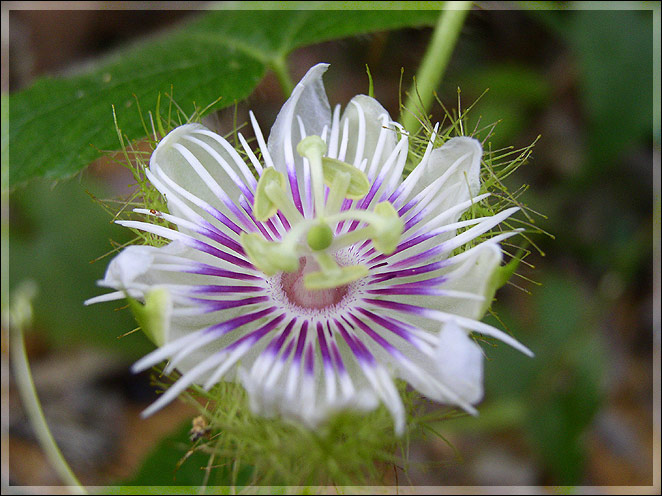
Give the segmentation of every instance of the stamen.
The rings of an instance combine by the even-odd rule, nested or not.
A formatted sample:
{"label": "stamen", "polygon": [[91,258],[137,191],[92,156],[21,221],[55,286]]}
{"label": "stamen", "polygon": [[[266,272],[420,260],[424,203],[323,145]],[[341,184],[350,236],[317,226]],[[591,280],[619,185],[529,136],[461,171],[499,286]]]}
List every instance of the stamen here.
{"label": "stamen", "polygon": [[295,251],[290,250],[288,244],[268,241],[258,234],[254,233],[242,233],[240,237],[240,242],[252,264],[257,268],[268,276],[272,276],[279,272],[292,272],[297,270],[299,265],[299,258]]}
{"label": "stamen", "polygon": [[334,249],[349,245],[368,238],[371,238],[376,249],[386,254],[392,253],[397,246],[403,233],[404,224],[390,202],[381,202],[375,207],[374,211],[370,211],[361,209],[353,209],[344,211],[336,215],[332,216],[329,220],[334,222],[351,219],[365,222],[371,225],[366,228],[349,232],[337,238],[332,245]]}
{"label": "stamen", "polygon": [[291,225],[299,222],[304,219],[298,210],[294,206],[286,193],[286,180],[284,175],[273,168],[270,167],[264,170],[257,185],[253,208],[253,212],[257,220],[263,222],[276,214],[280,210],[286,217]]}

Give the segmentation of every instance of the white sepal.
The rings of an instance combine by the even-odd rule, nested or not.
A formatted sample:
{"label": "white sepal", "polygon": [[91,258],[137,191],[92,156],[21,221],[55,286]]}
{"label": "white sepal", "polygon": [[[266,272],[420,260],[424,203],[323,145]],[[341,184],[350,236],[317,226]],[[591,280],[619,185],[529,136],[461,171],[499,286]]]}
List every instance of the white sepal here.
{"label": "white sepal", "polygon": [[483,398],[483,351],[455,322],[448,322],[442,326],[435,351],[436,367],[438,374],[439,380],[459,397],[471,404],[475,404]]}

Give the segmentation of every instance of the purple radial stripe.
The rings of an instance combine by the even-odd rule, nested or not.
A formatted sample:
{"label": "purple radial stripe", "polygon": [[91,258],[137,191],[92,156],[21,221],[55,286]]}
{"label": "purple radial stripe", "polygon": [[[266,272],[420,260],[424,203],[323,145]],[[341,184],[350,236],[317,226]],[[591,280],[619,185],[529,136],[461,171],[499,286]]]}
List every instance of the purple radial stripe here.
{"label": "purple radial stripe", "polygon": [[[382,255],[379,259],[389,259],[387,258],[391,256],[391,254],[385,255],[387,254],[381,254],[373,247],[372,247],[362,255],[364,256],[362,257],[366,258],[375,253],[379,254],[377,256]],[[365,249],[363,248],[367,247],[367,242],[364,242],[360,249]],[[370,261],[371,262],[377,260],[377,257],[373,257]],[[371,269],[375,266],[370,266]]]}
{"label": "purple radial stripe", "polygon": [[245,227],[247,229],[252,232],[254,230],[253,225],[243,212],[239,208],[237,205],[228,198],[222,200],[226,206]]}
{"label": "purple radial stripe", "polygon": [[228,351],[235,349],[243,343],[248,341],[251,345],[258,341],[267,334],[277,327],[285,318],[285,314],[281,314],[272,320],[256,330],[249,333],[236,340],[236,341],[226,347],[225,350]]}
{"label": "purple radial stripe", "polygon": [[240,299],[238,300],[225,300],[221,301],[215,300],[210,300],[199,298],[187,298],[191,301],[205,307],[204,313],[208,313],[236,307],[247,306],[271,300],[269,296],[264,295],[253,297]]}
{"label": "purple radial stripe", "polygon": [[249,262],[243,259],[224,252],[201,241],[187,237],[182,239],[185,244],[193,248],[221,259],[238,266],[246,268],[253,268],[253,265]]}
{"label": "purple radial stripe", "polygon": [[[394,268],[420,263],[420,262],[442,254],[451,251],[457,247],[457,243],[451,245],[450,242],[455,240],[449,240],[431,248],[402,260],[399,261],[393,264]],[[466,242],[460,244],[460,246],[470,241],[468,238]],[[469,231],[465,231],[467,234]]]}
{"label": "purple radial stripe", "polygon": [[404,189],[405,185],[405,181],[402,181],[395,190],[390,195],[387,200],[388,201],[393,204],[399,197],[402,193]]}
{"label": "purple radial stripe", "polygon": [[[376,362],[374,357],[360,340],[355,336],[350,334],[340,322],[336,319],[333,320],[338,328],[341,335],[358,361],[374,366]],[[345,319],[346,323],[351,327],[351,323]]]}
{"label": "purple radial stripe", "polygon": [[[384,178],[384,174],[380,174],[372,185],[370,191],[364,198],[360,200],[357,206],[357,209],[367,210],[367,208],[381,186]],[[349,231],[354,231],[361,221],[357,220],[353,220],[349,227]]]}
{"label": "purple radial stripe", "polygon": [[[409,288],[424,287],[437,286],[443,284],[448,281],[448,276],[438,276],[436,277],[432,277],[424,280],[411,282],[388,286],[388,288],[393,288],[398,289]],[[370,284],[376,284],[380,281],[371,281]]]}
{"label": "purple radial stripe", "polygon": [[461,326],[481,334],[494,337],[527,355],[533,357],[533,352],[509,335],[489,325],[470,318],[452,314],[429,308],[408,304],[390,301],[384,301],[365,298],[364,302],[402,313],[420,316],[432,320],[446,322],[450,320],[455,320]]}
{"label": "purple radial stripe", "polygon": [[238,328],[247,323],[255,321],[268,315],[277,310],[277,307],[273,306],[272,307],[249,314],[245,314],[209,327],[204,330],[203,334],[215,333],[221,336],[226,334]]}
{"label": "purple radial stripe", "polygon": [[210,276],[241,280],[263,281],[262,277],[244,273],[227,270],[201,263],[196,263],[194,268],[188,269],[183,269],[182,271],[187,273]]}
{"label": "purple radial stripe", "polygon": [[299,333],[296,350],[294,355],[293,364],[299,364],[301,360],[304,346],[306,339],[309,322],[307,320],[303,322],[302,327]]}
{"label": "purple radial stripe", "polygon": [[[428,194],[427,188],[425,188],[421,191],[415,196],[401,207],[398,211],[401,217],[411,210],[414,206],[419,204]],[[431,201],[431,197],[426,203],[427,205]],[[428,207],[424,207],[423,210],[424,210]]]}
{"label": "purple radial stripe", "polygon": [[411,326],[405,325],[378,315],[366,309],[358,309],[358,311],[379,325],[390,331],[414,346],[419,349],[418,340],[407,327],[411,328]]}
{"label": "purple radial stripe", "polygon": [[[359,251],[363,250],[368,247],[368,245],[373,241],[369,239],[366,239],[359,248]],[[372,248],[371,251],[374,251],[374,248]]]}
{"label": "purple radial stripe", "polygon": [[[348,199],[344,199],[342,202],[340,210],[341,212],[346,211],[350,209],[354,202],[354,200]],[[336,229],[336,234],[340,234],[341,233],[346,221],[342,220],[337,224]]]}
{"label": "purple radial stripe", "polygon": [[379,189],[381,188],[386,176],[385,171],[383,169],[374,182],[372,183],[371,188],[366,196],[359,201],[358,209],[359,208],[367,209],[369,205],[375,197]]}
{"label": "purple radial stripe", "polygon": [[304,213],[300,195],[299,187],[298,182],[296,175],[296,171],[294,163],[288,163],[287,168],[288,176],[292,194],[294,204],[298,211],[304,216]]}
{"label": "purple radial stripe", "polygon": [[274,241],[272,237],[265,228],[263,223],[256,220],[252,214],[252,206],[248,203],[244,197],[238,199],[240,204],[249,217],[252,222],[254,226],[256,226],[265,238],[270,241]]}
{"label": "purple radial stripe", "polygon": [[385,288],[368,290],[368,293],[379,295],[416,295],[439,296],[443,296],[447,294],[444,290],[437,288],[432,288],[420,286],[415,287],[399,288]]}
{"label": "purple radial stripe", "polygon": [[414,196],[411,200],[401,207],[398,211],[401,217],[405,214],[412,208],[423,200],[428,193],[427,188],[424,189]]}
{"label": "purple radial stripe", "polygon": [[317,327],[318,340],[320,348],[323,364],[325,368],[331,368],[332,364],[331,359],[328,348],[325,333],[322,324],[318,322]]}
{"label": "purple radial stripe", "polygon": [[202,207],[207,213],[223,224],[231,230],[237,234],[239,234],[244,231],[236,223],[231,220],[224,214],[217,209],[208,205]]}
{"label": "purple radial stripe", "polygon": [[263,290],[263,288],[259,286],[241,285],[199,285],[194,288],[191,292],[195,294],[205,294],[228,293],[249,293]]}
{"label": "purple radial stripe", "polygon": [[382,262],[375,265],[370,266],[370,269],[373,270],[386,266],[388,266],[388,262],[384,261],[386,262]]}
{"label": "purple radial stripe", "polygon": [[272,239],[280,240],[281,238],[281,234],[278,229],[275,225],[273,219],[272,220],[271,218],[266,220],[263,224],[267,226],[267,228],[271,231],[272,235]]}
{"label": "purple radial stripe", "polygon": [[446,259],[417,267],[397,270],[372,275],[373,280],[370,282],[374,283],[383,282],[398,277],[407,277],[414,276],[433,271],[446,267],[451,263]]}
{"label": "purple radial stripe", "polygon": [[312,343],[308,343],[306,348],[304,368],[305,372],[310,376],[314,376],[314,366],[315,362],[314,357],[314,349]]}
{"label": "purple radial stripe", "polygon": [[[436,236],[438,232],[431,231],[431,232],[420,235],[409,239],[402,243],[400,243],[392,253],[388,255],[380,254],[369,261],[371,262],[377,262],[383,260],[388,257],[393,256],[406,250],[420,243],[430,239]],[[372,253],[368,252],[365,256],[368,256]]]}
{"label": "purple radial stripe", "polygon": [[367,195],[359,201],[358,206],[359,209],[366,209],[375,196],[377,192],[382,185],[385,177],[385,169],[382,170],[376,179],[372,184],[370,189]]}
{"label": "purple radial stripe", "polygon": [[389,353],[396,358],[400,359],[404,359],[402,353],[385,339],[376,332],[369,326],[362,321],[356,316],[352,314],[351,317],[356,323],[359,327],[362,330],[371,338],[381,346]]}
{"label": "purple radial stripe", "polygon": [[[393,288],[406,288],[420,286],[424,286],[437,285],[443,284],[448,281],[448,276],[435,276],[437,277],[432,277],[420,281],[416,281],[404,283],[399,284],[395,286],[388,286]],[[370,284],[376,284],[380,281],[370,281]],[[409,270],[416,270],[414,269],[406,269]],[[447,262],[444,259],[443,262]]]}
{"label": "purple radial stripe", "polygon": [[209,222],[203,220],[201,229],[197,233],[204,235],[216,242],[223,245],[241,255],[246,255],[241,245],[219,230]]}
{"label": "purple radial stripe", "polygon": [[286,348],[281,357],[281,362],[285,362],[288,360],[294,346],[294,344],[295,340],[293,338],[288,344]]}
{"label": "purple radial stripe", "polygon": [[422,220],[428,214],[428,210],[427,208],[423,208],[422,210],[417,213],[405,222],[403,232],[406,232]]}
{"label": "purple radial stripe", "polygon": [[276,356],[281,349],[285,341],[289,335],[293,327],[297,320],[296,318],[292,318],[283,331],[278,336],[274,337],[270,343],[267,346],[264,351],[265,355],[267,352],[273,356]]}
{"label": "purple radial stripe", "polygon": [[335,341],[331,341],[331,350],[335,365],[339,374],[345,374],[346,370],[343,362],[342,357]]}
{"label": "purple radial stripe", "polygon": [[377,306],[400,312],[433,318],[435,318],[430,316],[435,314],[435,310],[427,308],[409,304],[392,301],[380,300],[368,298],[364,298],[363,301]]}
{"label": "purple radial stripe", "polygon": [[421,195],[417,195],[416,197],[408,202],[399,209],[398,210],[398,214],[402,217],[417,204],[419,203],[419,196]]}
{"label": "purple radial stripe", "polygon": [[[289,231],[291,228],[291,226],[284,214],[280,211],[279,212],[278,210],[277,215],[286,231]],[[281,238],[280,234],[279,236],[279,240]]]}
{"label": "purple radial stripe", "polygon": [[248,201],[243,197],[240,198],[240,203],[251,219],[258,227],[266,225],[272,233],[273,237],[271,238],[281,239],[281,235],[280,233],[274,224],[272,219],[268,219],[264,222],[260,222],[256,220],[253,214],[253,201]]}
{"label": "purple radial stripe", "polygon": [[348,232],[350,232],[356,230],[359,225],[363,221],[357,220],[352,220],[348,228]]}
{"label": "purple radial stripe", "polygon": [[354,201],[355,200],[349,199],[344,199],[342,203],[340,211],[344,211],[349,210],[352,205]]}
{"label": "purple radial stripe", "polygon": [[395,268],[410,265],[417,264],[451,250],[449,247],[448,243],[445,242],[438,245],[414,255],[394,263],[391,265]]}

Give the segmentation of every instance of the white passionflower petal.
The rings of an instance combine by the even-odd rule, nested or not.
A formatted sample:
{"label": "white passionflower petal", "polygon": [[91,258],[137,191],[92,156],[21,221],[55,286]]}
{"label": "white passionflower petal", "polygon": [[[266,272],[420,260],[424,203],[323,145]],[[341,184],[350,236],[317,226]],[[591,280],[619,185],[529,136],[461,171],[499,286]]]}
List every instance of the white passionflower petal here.
{"label": "white passionflower petal", "polygon": [[434,150],[437,125],[418,168],[403,183],[402,175],[409,151],[408,136],[375,99],[358,94],[341,114],[339,106],[331,113],[321,80],[328,64],[319,64],[310,69],[281,110],[266,141],[255,116],[250,114],[260,153],[252,151],[241,137],[242,156],[226,140],[197,123],[179,127],[162,139],[151,158],[147,178],[167,199],[169,213],[137,208],[146,220],[118,221],[123,225],[171,240],[165,247],[132,246],[124,249],[110,264],[101,285],[116,291],[87,300],[92,303],[129,297],[137,317],[159,347],[133,365],[136,373],[167,360],[166,373],[178,369],[182,377],[143,413],[154,413],[193,383],[208,389],[220,381],[240,381],[246,389],[253,412],[267,416],[277,415],[315,427],[340,409],[372,410],[381,402],[391,411],[398,434],[405,429],[405,411],[393,379],[402,378],[432,400],[456,405],[473,414],[482,394],[482,353],[468,334],[473,332],[497,338],[529,355],[530,351],[507,334],[480,321],[495,293],[502,256],[499,242],[515,233],[511,231],[490,235],[516,208],[483,217],[459,220],[463,213],[489,195],[479,194],[482,147],[474,138],[453,138]]}
{"label": "white passionflower petal", "polygon": [[[226,140],[199,124],[189,124],[179,127],[163,138],[153,153],[150,160],[150,172],[164,181],[171,180],[183,189],[193,194],[213,207],[227,214],[231,213],[231,205],[237,204],[240,195],[250,196],[256,184],[256,180],[237,152]],[[168,206],[172,213],[179,214],[179,208],[169,202]]]}
{"label": "white passionflower petal", "polygon": [[461,398],[472,405],[478,402],[483,398],[483,353],[481,348],[468,336],[466,332],[453,322],[449,322],[443,326],[440,332],[436,352],[436,365],[439,375],[439,379]]}
{"label": "white passionflower petal", "polygon": [[271,129],[267,144],[269,155],[275,168],[289,179],[295,205],[302,208],[301,199],[304,195],[304,188],[302,183],[295,187],[296,178],[302,178],[304,174],[304,162],[302,158],[296,151],[296,145],[306,136],[315,135],[320,136],[324,128],[329,126],[331,122],[331,111],[322,80],[322,77],[329,65],[320,63],[312,67],[295,87],[292,94],[282,107]]}
{"label": "white passionflower petal", "polygon": [[378,101],[366,95],[356,95],[349,103],[340,120],[341,124],[347,121],[347,131],[348,137],[356,137],[356,139],[349,139],[347,149],[345,153],[345,161],[360,168],[362,163],[367,159],[365,172],[371,180],[375,178],[378,167],[391,155],[397,144],[397,136],[395,128],[388,113]]}
{"label": "white passionflower petal", "polygon": [[[455,206],[466,202],[477,196],[480,189],[480,164],[483,151],[480,142],[473,138],[465,137],[456,137],[448,140],[440,148],[433,150],[419,180],[413,188],[411,196],[415,199],[420,199],[417,206],[412,213],[420,211],[426,215],[426,220],[431,219],[434,214],[447,211]],[[456,211],[452,217],[447,219],[449,223],[457,220],[471,203],[465,209]]]}

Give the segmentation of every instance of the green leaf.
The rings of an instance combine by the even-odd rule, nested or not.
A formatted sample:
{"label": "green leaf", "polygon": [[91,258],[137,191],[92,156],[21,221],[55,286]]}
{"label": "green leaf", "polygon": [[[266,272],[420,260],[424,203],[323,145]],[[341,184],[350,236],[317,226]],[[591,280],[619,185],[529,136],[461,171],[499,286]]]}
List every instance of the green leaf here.
{"label": "green leaf", "polygon": [[577,11],[570,25],[568,37],[581,63],[581,85],[584,96],[582,102],[586,107],[592,131],[588,136],[592,166],[600,171],[615,162],[618,155],[650,135],[652,122],[653,82],[653,11],[609,11]]}
{"label": "green leaf", "polygon": [[[577,10],[560,12],[528,10],[529,13],[548,25],[566,40],[577,60],[578,76],[581,93],[580,100],[587,117],[587,143],[590,155],[590,162],[584,172],[586,181],[591,181],[594,173],[604,173],[605,169],[616,164],[619,154],[645,142],[651,133],[653,123],[653,90],[654,86],[653,21],[655,13],[653,9],[646,10],[643,4],[640,10]],[[659,124],[654,131],[659,133]]]}
{"label": "green leaf", "polygon": [[154,348],[145,336],[136,332],[121,339],[117,338],[137,326],[129,311],[114,311],[125,305],[125,301],[84,306],[84,300],[110,291],[96,286],[95,281],[103,278],[110,257],[91,262],[111,250],[110,239],[120,243],[128,242],[131,237],[129,231],[111,223],[111,217],[84,192],[87,188],[100,198],[109,193],[90,181],[67,181],[52,187],[43,181],[35,181],[26,188],[9,196],[10,226],[6,239],[8,250],[3,249],[3,256],[12,253],[8,267],[8,280],[10,292],[26,279],[34,280],[40,288],[34,302],[34,330],[42,333],[50,345],[69,348],[83,343],[115,349],[125,356],[137,357]]}
{"label": "green leaf", "polygon": [[[13,188],[37,177],[55,179],[71,176],[99,155],[98,149],[117,149],[117,136],[112,124],[111,105],[117,109],[119,127],[131,140],[147,134],[136,109],[136,98],[144,110],[155,109],[159,95],[174,92],[174,98],[186,112],[192,113],[194,102],[203,106],[223,97],[213,108],[226,107],[249,96],[268,70],[274,68],[282,81],[287,79],[286,56],[300,46],[376,31],[434,24],[437,11],[358,10],[350,15],[344,10],[319,11],[315,10],[214,11],[165,36],[124,49],[98,62],[84,73],[66,78],[42,78],[29,88],[10,96],[9,117],[10,160],[9,187]],[[167,114],[168,98],[161,98],[162,116]],[[317,7],[337,8],[333,2],[319,3]]]}

